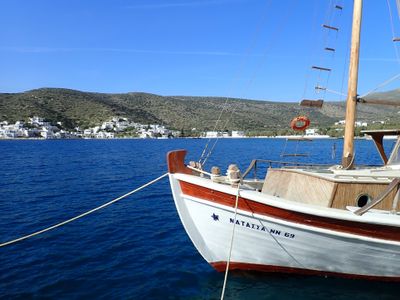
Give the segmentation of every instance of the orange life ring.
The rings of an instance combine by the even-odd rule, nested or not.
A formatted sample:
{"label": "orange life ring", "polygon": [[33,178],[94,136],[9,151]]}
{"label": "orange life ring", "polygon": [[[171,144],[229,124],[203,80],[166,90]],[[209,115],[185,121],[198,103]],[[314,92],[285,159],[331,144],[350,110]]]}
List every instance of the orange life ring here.
{"label": "orange life ring", "polygon": [[303,131],[309,127],[311,122],[309,118],[305,116],[299,116],[294,118],[293,118],[290,124],[290,126],[293,130],[298,131]]}

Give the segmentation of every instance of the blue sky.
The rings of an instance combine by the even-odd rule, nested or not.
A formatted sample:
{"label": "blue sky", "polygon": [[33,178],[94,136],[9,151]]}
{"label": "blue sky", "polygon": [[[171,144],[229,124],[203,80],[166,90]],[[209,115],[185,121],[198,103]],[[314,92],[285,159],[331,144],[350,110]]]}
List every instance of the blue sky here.
{"label": "blue sky", "polygon": [[[352,1],[344,0],[117,0],[0,0],[0,92],[17,92],[43,87],[59,87],[98,92],[121,93],[139,91],[167,95],[227,96],[276,101],[298,101],[302,98],[318,98],[323,97],[327,100],[338,100],[344,97],[333,94],[315,94],[314,86],[318,84],[334,91],[346,92],[346,80],[350,19],[352,12]],[[392,39],[392,30],[386,1],[364,0],[364,10],[359,88],[360,94],[373,89],[386,80],[400,72]],[[400,26],[395,1],[391,0],[395,34],[400,35]],[[312,65],[332,68],[329,78],[324,72],[310,70]],[[322,29],[324,23],[340,28],[338,33]],[[322,49],[328,46],[337,50],[334,55]],[[335,2],[342,6],[344,10],[330,9]],[[398,88],[398,80],[384,89]]]}

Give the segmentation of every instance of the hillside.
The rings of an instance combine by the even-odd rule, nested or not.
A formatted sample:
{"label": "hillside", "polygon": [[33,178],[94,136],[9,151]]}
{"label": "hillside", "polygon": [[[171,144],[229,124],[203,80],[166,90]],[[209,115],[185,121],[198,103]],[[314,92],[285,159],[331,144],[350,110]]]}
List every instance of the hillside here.
{"label": "hillside", "polygon": [[[296,103],[285,103],[239,99],[230,99],[214,97],[164,96],[144,93],[111,94],[84,92],[65,89],[44,88],[21,93],[0,93],[0,121],[5,120],[13,122],[17,120],[25,120],[30,116],[36,115],[43,117],[52,122],[61,121],[66,128],[72,128],[76,126],[87,127],[96,125],[114,116],[122,116],[143,124],[148,124],[152,123],[163,124],[173,129],[187,129],[212,130],[221,112],[222,114],[218,129],[260,131],[267,130],[286,129],[291,119],[300,114],[308,114],[314,126],[330,126],[336,121],[344,118],[344,103],[325,103],[322,109],[309,109],[301,107]],[[367,121],[378,120],[389,120],[393,123],[400,123],[400,116],[393,107],[383,107],[359,105],[358,119]]]}

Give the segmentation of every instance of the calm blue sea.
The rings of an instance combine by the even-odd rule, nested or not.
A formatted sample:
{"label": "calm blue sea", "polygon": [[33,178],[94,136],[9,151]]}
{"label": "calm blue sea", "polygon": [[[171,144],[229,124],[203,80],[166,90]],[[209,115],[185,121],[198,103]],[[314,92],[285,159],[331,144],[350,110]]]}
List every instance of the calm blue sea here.
{"label": "calm blue sea", "polygon": [[[116,204],[77,221],[37,237],[0,249],[0,298],[5,299],[219,299],[223,281],[223,274],[217,273],[201,258],[184,231],[175,209],[166,177],[160,182]],[[0,242],[7,241],[65,220],[117,197],[161,175],[166,172],[165,156],[169,150],[185,148],[189,150],[188,159],[197,161],[207,140],[199,139],[176,139],[172,140],[102,140],[0,141]],[[274,276],[251,273],[230,273],[225,299],[399,299],[400,284],[381,283],[326,278]],[[208,165],[219,165],[223,171],[229,163],[237,162],[243,171],[252,158],[281,159],[280,155],[286,146],[285,152],[312,152],[311,162],[328,163],[339,160],[342,140],[325,140],[303,143],[294,142],[286,144],[285,140],[271,139],[220,139]],[[359,140],[356,144],[357,162],[366,163],[367,159],[379,164],[379,158],[371,141]],[[390,149],[394,143],[387,140],[386,144]],[[337,156],[333,158],[332,151],[336,147]]]}

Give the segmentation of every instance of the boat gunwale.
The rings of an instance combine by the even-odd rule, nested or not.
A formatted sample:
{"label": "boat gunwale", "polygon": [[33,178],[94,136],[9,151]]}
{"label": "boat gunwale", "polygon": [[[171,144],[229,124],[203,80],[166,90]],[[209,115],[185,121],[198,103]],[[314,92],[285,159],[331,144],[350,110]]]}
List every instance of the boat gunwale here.
{"label": "boat gunwale", "polygon": [[[309,215],[333,219],[378,225],[399,227],[400,232],[400,214],[390,214],[389,212],[383,211],[376,212],[376,210],[370,211],[361,216],[356,215],[352,211],[334,208],[325,207],[304,203],[300,203],[271,195],[265,194],[256,191],[242,190],[240,192],[241,197],[252,201],[286,210]],[[176,179],[224,193],[228,194],[231,196],[236,196],[237,192],[237,188],[226,184],[215,183],[210,179],[203,178],[193,175],[178,173],[172,174]],[[383,216],[385,220],[381,220]]]}

